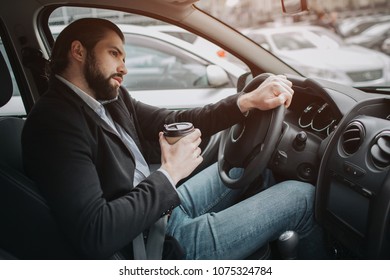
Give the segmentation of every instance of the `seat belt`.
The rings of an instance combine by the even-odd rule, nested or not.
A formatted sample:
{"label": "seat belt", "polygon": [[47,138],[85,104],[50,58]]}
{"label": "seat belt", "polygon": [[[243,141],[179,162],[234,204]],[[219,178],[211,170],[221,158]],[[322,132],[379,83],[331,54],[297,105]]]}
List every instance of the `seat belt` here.
{"label": "seat belt", "polygon": [[[103,106],[107,109],[113,120],[123,128],[128,135],[127,142],[120,136],[120,138],[130,149],[135,161],[135,173],[133,185],[136,185],[150,174],[149,168],[136,142],[138,142],[138,138],[134,127],[130,121],[130,115],[123,101],[119,97],[118,99],[114,99],[107,102],[101,102]],[[162,258],[162,254],[165,237],[165,232],[167,221],[167,215],[161,218],[150,228],[146,248],[144,243],[143,232],[133,240],[133,253],[134,259],[141,260],[152,259],[157,260]],[[109,118],[106,113],[103,117]],[[110,120],[105,121],[110,125]]]}
{"label": "seat belt", "polygon": [[165,229],[167,225],[168,217],[169,216],[165,216],[161,218],[150,228],[147,242],[146,243],[146,250],[145,245],[143,233],[139,234],[133,241],[133,254],[135,260],[161,260],[164,246],[165,234]]}
{"label": "seat belt", "polygon": [[145,260],[147,259],[145,246],[144,242],[143,233],[141,233],[134,239],[132,243],[133,245],[133,255],[135,260]]}
{"label": "seat belt", "polygon": [[163,216],[150,228],[148,237],[145,250],[145,246],[143,233],[139,234],[132,242],[133,246],[133,255],[135,260],[162,260],[163,247],[165,238],[165,230],[167,223],[167,216]]}
{"label": "seat belt", "polygon": [[161,260],[162,258],[163,248],[165,237],[165,231],[167,223],[168,217],[169,216],[165,215],[156,222],[152,227],[149,233],[148,242],[147,240],[146,249],[147,259],[152,260]]}

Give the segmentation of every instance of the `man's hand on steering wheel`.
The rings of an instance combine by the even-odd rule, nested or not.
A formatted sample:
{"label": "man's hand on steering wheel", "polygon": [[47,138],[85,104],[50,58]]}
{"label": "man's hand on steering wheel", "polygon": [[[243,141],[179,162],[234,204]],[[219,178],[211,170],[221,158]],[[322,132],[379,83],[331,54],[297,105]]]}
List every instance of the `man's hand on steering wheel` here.
{"label": "man's hand on steering wheel", "polygon": [[238,100],[238,105],[241,111],[244,113],[248,112],[251,109],[267,110],[272,109],[284,104],[286,108],[291,104],[292,96],[294,92],[292,88],[292,81],[287,80],[286,76],[282,75],[273,75],[269,74],[271,75],[261,83],[258,87],[251,91],[247,93],[240,96]]}
{"label": "man's hand on steering wheel", "polygon": [[[293,92],[292,83],[283,75],[276,75],[265,73],[255,77],[245,85],[239,98],[237,103],[242,113],[248,113],[244,121],[233,126],[222,133],[219,146],[218,159],[218,165],[220,178],[227,187],[232,188],[244,188],[261,175],[267,166],[276,147],[282,131],[282,125],[284,118],[285,108],[291,104]],[[237,178],[233,178],[229,176],[230,170],[235,167],[242,168],[243,172],[241,176]]]}

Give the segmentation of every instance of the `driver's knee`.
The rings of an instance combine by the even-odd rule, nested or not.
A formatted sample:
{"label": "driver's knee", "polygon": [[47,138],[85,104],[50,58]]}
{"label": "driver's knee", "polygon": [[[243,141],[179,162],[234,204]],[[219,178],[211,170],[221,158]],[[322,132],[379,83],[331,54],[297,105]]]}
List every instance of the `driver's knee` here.
{"label": "driver's knee", "polygon": [[314,204],[315,188],[312,184],[305,182],[294,180],[289,180],[278,183],[279,188],[288,193],[292,196],[300,199],[304,199],[306,202],[308,206],[312,206]]}

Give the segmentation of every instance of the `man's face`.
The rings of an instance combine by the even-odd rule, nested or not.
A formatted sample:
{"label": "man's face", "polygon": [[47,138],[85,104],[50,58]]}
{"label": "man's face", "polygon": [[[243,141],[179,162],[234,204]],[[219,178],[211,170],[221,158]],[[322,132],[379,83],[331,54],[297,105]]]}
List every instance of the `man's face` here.
{"label": "man's face", "polygon": [[97,43],[95,47],[92,51],[87,53],[84,69],[84,75],[89,87],[94,91],[96,100],[109,100],[115,98],[118,93],[118,89],[123,80],[123,77],[127,72],[126,68],[124,64],[125,58],[125,54],[123,46],[123,43],[118,35],[112,31],[108,31],[104,39]]}

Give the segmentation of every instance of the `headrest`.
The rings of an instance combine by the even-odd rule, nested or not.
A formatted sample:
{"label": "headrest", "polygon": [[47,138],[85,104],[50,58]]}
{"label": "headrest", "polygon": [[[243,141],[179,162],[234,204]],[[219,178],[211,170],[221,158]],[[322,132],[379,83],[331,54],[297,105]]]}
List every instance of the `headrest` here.
{"label": "headrest", "polygon": [[12,81],[9,70],[1,52],[0,53],[0,107],[1,107],[8,103],[8,102],[11,98],[13,93],[13,86]]}

